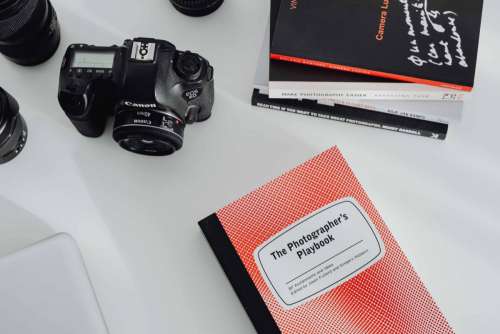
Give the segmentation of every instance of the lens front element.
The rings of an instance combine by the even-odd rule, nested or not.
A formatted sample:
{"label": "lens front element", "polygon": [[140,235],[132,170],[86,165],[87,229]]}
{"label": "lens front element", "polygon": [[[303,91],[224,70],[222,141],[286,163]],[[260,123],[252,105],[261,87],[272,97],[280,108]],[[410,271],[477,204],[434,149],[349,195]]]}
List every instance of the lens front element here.
{"label": "lens front element", "polygon": [[123,148],[131,152],[147,155],[160,156],[168,155],[173,153],[181,148],[183,143],[183,136],[185,124],[174,114],[167,111],[151,110],[129,109],[122,109],[116,113],[113,135],[114,140]]}

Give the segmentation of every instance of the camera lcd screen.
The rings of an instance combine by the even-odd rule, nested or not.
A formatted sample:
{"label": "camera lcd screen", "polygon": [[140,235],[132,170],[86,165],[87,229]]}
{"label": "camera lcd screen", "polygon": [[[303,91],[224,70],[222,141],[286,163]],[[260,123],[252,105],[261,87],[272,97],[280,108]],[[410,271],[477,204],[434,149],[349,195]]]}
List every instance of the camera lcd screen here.
{"label": "camera lcd screen", "polygon": [[109,69],[113,67],[115,52],[113,51],[75,51],[72,61],[71,66],[73,68],[109,68]]}

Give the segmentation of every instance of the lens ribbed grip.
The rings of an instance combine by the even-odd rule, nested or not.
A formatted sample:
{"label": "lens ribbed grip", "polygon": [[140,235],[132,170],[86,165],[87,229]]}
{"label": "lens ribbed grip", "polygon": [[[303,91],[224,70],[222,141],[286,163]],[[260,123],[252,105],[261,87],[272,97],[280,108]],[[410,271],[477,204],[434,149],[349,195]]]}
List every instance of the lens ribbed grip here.
{"label": "lens ribbed grip", "polygon": [[207,15],[219,8],[222,4],[224,0],[171,0],[174,6],[181,12],[188,15],[197,16]]}
{"label": "lens ribbed grip", "polygon": [[15,34],[27,24],[32,17],[35,11],[43,2],[39,0],[0,0],[0,41],[7,39]]}

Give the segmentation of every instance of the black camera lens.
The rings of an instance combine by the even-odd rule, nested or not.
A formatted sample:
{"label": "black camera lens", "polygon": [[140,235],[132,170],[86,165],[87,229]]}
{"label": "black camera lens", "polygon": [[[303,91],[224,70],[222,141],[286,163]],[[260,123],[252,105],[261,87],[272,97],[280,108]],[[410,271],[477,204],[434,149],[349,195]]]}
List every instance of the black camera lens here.
{"label": "black camera lens", "polygon": [[219,8],[223,4],[224,0],[170,0],[176,9],[182,13],[186,15],[198,17],[203,16],[210,14]]}
{"label": "black camera lens", "polygon": [[117,112],[114,125],[113,134],[114,140],[123,148],[131,152],[147,155],[158,156],[170,155],[181,148],[183,144],[183,136],[185,125],[183,121],[174,114],[170,112],[153,110],[144,110],[122,109]]}
{"label": "black camera lens", "polygon": [[50,58],[58,48],[60,40],[60,30],[56,13],[49,0],[0,0],[0,52],[12,61],[18,64],[28,66],[40,64]]}
{"label": "black camera lens", "polygon": [[15,99],[1,88],[0,89],[0,164],[5,163],[15,158],[22,150],[26,144],[27,136],[27,127],[25,121],[19,113],[19,107]]}

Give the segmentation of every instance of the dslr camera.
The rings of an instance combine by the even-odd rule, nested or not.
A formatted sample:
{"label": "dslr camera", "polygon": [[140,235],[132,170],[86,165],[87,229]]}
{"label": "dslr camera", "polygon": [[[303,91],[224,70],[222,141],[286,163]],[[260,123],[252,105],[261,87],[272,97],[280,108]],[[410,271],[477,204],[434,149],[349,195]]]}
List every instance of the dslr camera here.
{"label": "dslr camera", "polygon": [[178,51],[174,45],[166,41],[146,38],[137,38],[132,40],[126,40],[122,46],[103,47],[81,44],[72,44],[67,50],[61,67],[58,98],[62,108],[77,130],[83,135],[89,137],[98,137],[104,132],[107,118],[114,115],[113,139],[123,148],[134,153],[159,156],[172,154],[182,147],[185,125],[206,120],[211,116],[214,99],[214,70],[207,60],[195,53],[188,51]]}

